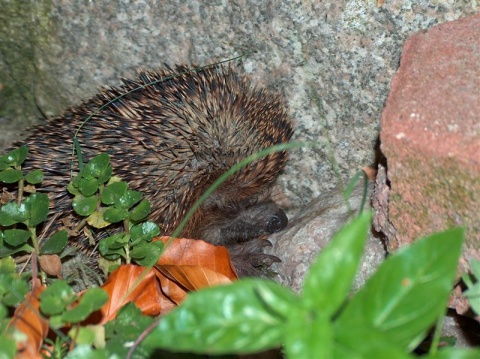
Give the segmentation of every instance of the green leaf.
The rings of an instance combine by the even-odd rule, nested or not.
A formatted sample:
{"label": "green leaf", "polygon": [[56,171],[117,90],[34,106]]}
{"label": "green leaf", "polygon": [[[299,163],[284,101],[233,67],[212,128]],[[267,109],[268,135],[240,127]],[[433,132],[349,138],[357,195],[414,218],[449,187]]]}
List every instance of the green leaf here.
{"label": "green leaf", "polygon": [[17,167],[21,165],[24,161],[26,158],[28,154],[28,149],[26,146],[22,146],[18,148],[11,151],[5,155],[1,156],[0,159],[0,170],[2,170],[8,167]]}
{"label": "green leaf", "polygon": [[389,336],[368,326],[357,326],[349,328],[342,327],[334,329],[334,344],[333,346],[334,358],[365,359],[377,358],[400,359],[415,359],[403,351],[401,344],[390,341]]}
{"label": "green leaf", "polygon": [[[107,341],[106,349],[112,358],[114,354],[119,358],[125,358],[130,348],[124,344],[133,342],[143,333],[146,328],[152,324],[154,318],[142,314],[142,312],[132,303],[128,303],[119,310],[116,318],[105,325]],[[140,346],[136,349],[133,357],[142,358],[165,358],[156,352],[155,356],[151,355],[152,349],[147,349],[143,343],[140,343]]]}
{"label": "green leaf", "polygon": [[147,241],[151,241],[154,237],[159,235],[160,230],[157,224],[152,222],[145,222],[132,226],[130,231],[133,242],[137,243],[142,240]]}
{"label": "green leaf", "polygon": [[12,307],[18,305],[25,297],[30,288],[26,281],[17,275],[9,273],[4,273],[0,272],[0,300],[4,305]]}
{"label": "green leaf", "polygon": [[49,199],[47,194],[43,193],[33,193],[25,200],[25,204],[30,211],[29,217],[25,224],[30,227],[34,227],[41,223],[46,219],[48,215],[49,205]]}
{"label": "green leaf", "polygon": [[125,257],[125,248],[128,243],[130,239],[130,235],[120,233],[103,239],[99,241],[99,245],[98,247],[101,255],[107,259],[112,260],[118,259],[120,256]]}
{"label": "green leaf", "polygon": [[16,272],[15,268],[16,266],[15,260],[11,257],[8,257],[0,259],[0,273],[5,274],[15,274]]}
{"label": "green leaf", "polygon": [[131,222],[139,222],[145,219],[146,219],[149,214],[151,209],[151,205],[149,201],[147,200],[142,200],[135,208],[131,213],[130,218]]}
{"label": "green leaf", "polygon": [[85,172],[96,178],[98,178],[101,174],[107,167],[110,161],[109,156],[107,153],[101,153],[92,158],[85,166]]}
{"label": "green leaf", "polygon": [[371,221],[371,212],[365,212],[345,226],[335,235],[331,243],[323,250],[309,270],[304,282],[302,298],[303,304],[310,309],[321,309],[322,313],[332,316],[345,300],[350,289],[362,256],[364,246],[368,235],[368,231]]}
{"label": "green leaf", "polygon": [[85,178],[81,178],[78,183],[78,189],[81,194],[86,197],[89,197],[93,195],[97,192],[99,188],[99,183],[98,185],[97,179],[91,178],[89,179]]}
{"label": "green leaf", "polygon": [[219,354],[228,353],[251,353],[280,346],[283,340],[283,327],[285,319],[270,310],[258,294],[259,288],[277,286],[279,285],[270,281],[258,279],[245,279],[226,286],[221,286],[210,288],[190,294],[181,305],[162,318],[158,325],[145,340],[144,344],[150,347],[160,348],[197,353]]}
{"label": "green leaf", "polygon": [[333,358],[333,341],[332,326],[329,317],[318,311],[314,312],[292,306],[290,309],[290,315],[285,329],[284,350],[287,358]]}
{"label": "green leaf", "polygon": [[27,220],[29,216],[29,212],[25,203],[21,203],[20,206],[13,202],[9,202],[4,205],[0,208],[0,225],[9,226],[17,223],[21,223]]}
{"label": "green leaf", "polygon": [[480,358],[480,349],[476,348],[464,349],[466,348],[441,348],[433,355],[422,356],[421,358],[428,359],[476,359]]}
{"label": "green leaf", "polygon": [[5,230],[4,233],[4,239],[7,244],[13,246],[20,246],[26,243],[32,234],[27,230],[17,229],[11,229],[9,230]]}
{"label": "green leaf", "polygon": [[65,311],[66,307],[73,303],[77,297],[70,286],[63,279],[55,281],[46,289],[40,294],[40,308],[43,313],[48,316],[56,315],[60,314]]}
{"label": "green leaf", "polygon": [[93,344],[95,340],[95,333],[92,328],[88,327],[84,326],[86,327],[75,327],[68,332],[69,337],[70,337],[75,340],[75,345],[83,345],[81,344],[93,345]]}
{"label": "green leaf", "polygon": [[105,153],[103,153],[96,156],[87,164],[85,166],[82,171],[82,177],[87,178],[93,177],[98,179],[98,184],[102,184],[106,182],[110,177],[112,173],[112,168],[109,162],[110,162],[109,155]]}
{"label": "green leaf", "polygon": [[42,170],[34,170],[30,172],[25,176],[25,180],[32,185],[41,183],[43,179],[43,174]]}
{"label": "green leaf", "polygon": [[116,201],[126,193],[128,187],[127,183],[122,181],[123,182],[114,182],[105,187],[102,191],[101,196],[101,202],[107,205],[111,205],[115,203]]}
{"label": "green leaf", "polygon": [[68,183],[67,187],[67,191],[73,195],[76,196],[81,194],[79,190],[78,191],[78,187],[81,177],[77,175]]}
{"label": "green leaf", "polygon": [[82,296],[78,304],[73,308],[64,313],[63,317],[64,323],[76,323],[80,322],[84,320],[94,311],[99,309],[107,302],[108,298],[107,293],[103,289],[97,288],[91,288],[86,291]]}
{"label": "green leaf", "polygon": [[13,183],[18,182],[21,178],[22,180],[23,175],[21,170],[11,169],[13,168],[8,168],[0,172],[0,182],[9,183]]}
{"label": "green leaf", "polygon": [[116,358],[108,356],[107,352],[103,349],[94,349],[89,345],[84,344],[76,345],[73,350],[69,351],[65,358],[66,359],[102,359],[109,358],[116,359]]}
{"label": "green leaf", "polygon": [[164,246],[163,242],[158,241],[148,243],[146,242],[141,242],[130,251],[130,257],[136,261],[136,263],[142,266],[151,266],[155,265],[159,258]]}
{"label": "green leaf", "polygon": [[126,209],[116,208],[109,208],[104,212],[103,216],[104,220],[105,220],[110,223],[115,223],[119,222],[123,220],[128,216],[128,212]]}
{"label": "green leaf", "polygon": [[389,342],[396,343],[405,350],[412,350],[429,328],[444,311],[456,272],[457,263],[461,250],[463,239],[463,229],[456,228],[440,233],[434,234],[398,251],[384,262],[361,290],[356,294],[340,316],[336,324],[340,331],[361,326],[370,326],[377,329],[385,334]]}
{"label": "green leaf", "polygon": [[97,196],[84,197],[83,195],[78,195],[73,198],[72,204],[74,211],[81,216],[88,216],[94,212],[97,207],[99,200]]}
{"label": "green leaf", "polygon": [[11,246],[4,242],[3,235],[2,231],[0,231],[0,258],[3,258],[19,252],[29,252],[27,253],[33,252],[33,247],[26,243],[22,245],[18,246]]}
{"label": "green leaf", "polygon": [[132,190],[127,190],[125,194],[122,196],[116,201],[115,201],[114,205],[119,208],[129,209],[134,205],[140,201],[142,197],[142,193],[138,191]]}
{"label": "green leaf", "polygon": [[61,230],[45,241],[41,248],[40,253],[41,254],[57,254],[61,252],[65,247],[68,241],[68,232],[65,230]]}
{"label": "green leaf", "polygon": [[14,339],[10,337],[7,336],[6,333],[2,333],[4,334],[0,334],[0,358],[14,358],[16,353],[16,343]]}

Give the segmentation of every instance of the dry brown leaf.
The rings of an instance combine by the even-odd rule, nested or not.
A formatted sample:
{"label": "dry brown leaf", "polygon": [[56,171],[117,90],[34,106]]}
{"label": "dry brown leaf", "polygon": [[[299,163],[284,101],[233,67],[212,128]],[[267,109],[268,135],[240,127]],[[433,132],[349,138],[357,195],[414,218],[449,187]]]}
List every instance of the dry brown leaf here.
{"label": "dry brown leaf", "polygon": [[[169,310],[176,306],[171,301],[162,294],[154,270],[135,265],[130,264],[121,266],[110,275],[102,287],[107,293],[109,297],[108,301],[99,312],[94,313],[86,322],[90,324],[103,324],[115,318],[119,309],[128,302],[133,302],[144,314],[154,316]],[[146,271],[146,275],[142,274]]]}
{"label": "dry brown leaf", "polygon": [[55,276],[58,278],[61,278],[61,268],[62,264],[60,259],[58,255],[54,254],[50,255],[41,255],[39,258],[39,262],[41,269],[50,275]]}
{"label": "dry brown leaf", "polygon": [[[201,240],[181,238],[176,238],[169,245],[155,266],[161,284],[162,290],[167,297],[177,304],[184,300],[188,291],[194,291],[206,287],[230,283],[238,278],[237,277],[232,267],[228,250],[224,247],[216,246]],[[160,240],[166,244],[170,237],[160,237],[155,240]]]}
{"label": "dry brown leaf", "polygon": [[[225,247],[213,245],[202,240],[182,238],[175,238],[166,249],[157,263],[157,265],[176,265],[181,266],[185,265],[202,267],[221,274],[233,281],[237,279],[236,274],[231,264],[229,252]],[[153,240],[160,240],[166,244],[171,237],[158,237]]]}
{"label": "dry brown leaf", "polygon": [[39,312],[39,296],[46,286],[42,286],[37,282],[34,286],[35,289],[28,293],[23,301],[15,311],[14,315],[6,328],[14,328],[25,334],[26,338],[25,342],[17,343],[17,353],[16,358],[24,358],[28,359],[33,358],[41,358],[40,354],[40,350],[49,330],[48,321],[41,316]]}

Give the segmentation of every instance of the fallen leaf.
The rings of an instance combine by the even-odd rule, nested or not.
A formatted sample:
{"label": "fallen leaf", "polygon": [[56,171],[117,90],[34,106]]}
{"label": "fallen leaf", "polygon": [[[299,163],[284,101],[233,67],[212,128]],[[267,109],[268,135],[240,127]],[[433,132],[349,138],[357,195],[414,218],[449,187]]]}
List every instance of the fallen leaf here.
{"label": "fallen leaf", "polygon": [[50,255],[41,255],[39,258],[39,262],[41,269],[50,275],[55,276],[58,278],[61,278],[61,270],[62,264],[60,259],[58,255],[54,254]]}
{"label": "fallen leaf", "polygon": [[24,300],[16,309],[12,318],[7,326],[8,331],[9,329],[14,328],[24,334],[26,338],[25,341],[17,343],[17,353],[16,358],[24,358],[28,359],[33,358],[41,358],[40,351],[43,342],[47,335],[49,329],[48,322],[39,312],[39,295],[46,287],[41,285],[37,280],[33,290],[27,294]]}
{"label": "fallen leaf", "polygon": [[130,264],[121,266],[110,275],[102,287],[107,293],[109,297],[108,301],[99,312],[95,312],[85,321],[89,324],[103,324],[115,318],[119,309],[127,303],[133,302],[144,314],[154,316],[172,309],[176,305],[162,294],[154,269]]}
{"label": "fallen leaf", "polygon": [[[160,258],[155,267],[161,286],[163,293],[175,303],[180,304],[186,296],[187,292],[198,290],[202,288],[231,283],[237,279],[237,277],[232,267],[228,251],[225,247],[219,246],[215,246],[202,240],[179,238],[172,240]],[[169,242],[170,237],[159,237],[153,240],[160,240],[165,243]]]}

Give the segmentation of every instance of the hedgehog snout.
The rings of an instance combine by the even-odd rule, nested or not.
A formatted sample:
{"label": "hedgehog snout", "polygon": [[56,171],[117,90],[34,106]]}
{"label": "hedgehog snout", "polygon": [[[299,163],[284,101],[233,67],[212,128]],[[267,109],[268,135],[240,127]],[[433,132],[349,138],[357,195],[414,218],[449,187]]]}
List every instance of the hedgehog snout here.
{"label": "hedgehog snout", "polygon": [[282,209],[279,208],[277,212],[273,214],[272,215],[269,220],[267,226],[267,231],[270,235],[271,234],[278,232],[284,229],[288,224],[288,219],[285,213]]}

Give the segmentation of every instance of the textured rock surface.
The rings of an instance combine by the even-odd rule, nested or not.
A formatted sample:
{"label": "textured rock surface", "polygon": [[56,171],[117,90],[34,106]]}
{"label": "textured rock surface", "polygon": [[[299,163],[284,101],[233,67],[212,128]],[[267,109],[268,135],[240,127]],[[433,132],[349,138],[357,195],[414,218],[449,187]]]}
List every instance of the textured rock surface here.
{"label": "textured rock surface", "polygon": [[164,63],[193,62],[202,64],[233,57],[245,51],[255,51],[244,59],[243,67],[257,82],[285,93],[292,116],[296,121],[296,140],[318,141],[320,147],[295,150],[281,183],[288,197],[296,205],[305,204],[326,190],[336,186],[339,179],[346,181],[360,168],[373,162],[380,117],[388,92],[390,80],[397,68],[403,41],[412,32],[480,11],[480,4],[468,0],[452,1],[386,1],[379,8],[375,1],[362,0],[301,2],[269,1],[261,2],[250,0],[231,2],[170,1],[166,2],[136,1],[111,2],[59,0],[27,2],[4,0],[0,13],[0,83],[4,84],[0,97],[0,136],[20,131],[20,121],[35,116],[57,114],[65,107],[92,95],[101,85],[118,83],[118,76],[131,76],[137,67],[158,68]]}
{"label": "textured rock surface", "polygon": [[404,47],[400,68],[392,82],[392,87],[382,119],[381,148],[387,158],[388,168],[387,174],[391,187],[389,197],[389,222],[378,227],[388,236],[390,250],[407,244],[419,237],[457,225],[465,226],[467,230],[462,270],[468,269],[465,259],[473,258],[480,259],[480,113],[480,14],[440,25],[427,31],[417,33],[408,39]]}
{"label": "textured rock surface", "polygon": [[[363,186],[358,184],[347,205],[341,191],[337,189],[326,192],[311,202],[290,221],[288,228],[280,233],[272,235],[269,239],[274,245],[265,251],[281,258],[281,262],[273,264],[271,268],[277,274],[275,279],[279,282],[290,287],[297,292],[301,290],[305,275],[311,264],[317,257],[318,253],[330,242],[335,234],[352,218],[352,214],[357,213],[363,200]],[[385,257],[385,249],[381,240],[370,233],[365,249],[364,256],[352,288],[358,289],[375,270]],[[369,207],[369,201],[367,197],[366,209]]]}

